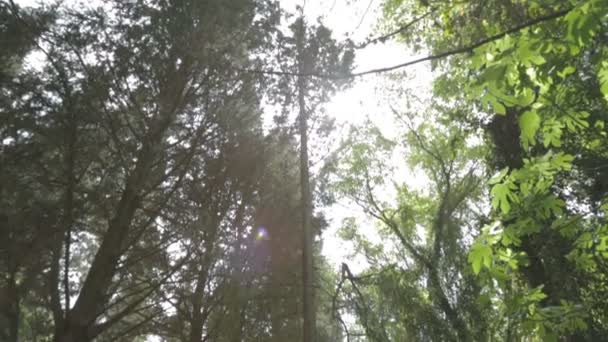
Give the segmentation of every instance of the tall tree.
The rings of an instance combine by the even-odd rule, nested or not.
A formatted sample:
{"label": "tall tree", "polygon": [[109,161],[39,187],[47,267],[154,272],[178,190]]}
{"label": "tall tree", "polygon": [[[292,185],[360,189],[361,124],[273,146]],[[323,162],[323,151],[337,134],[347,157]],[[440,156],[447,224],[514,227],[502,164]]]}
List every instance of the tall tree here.
{"label": "tall tree", "polygon": [[[306,82],[303,76],[298,76],[298,86],[297,90],[298,94],[300,147],[300,187],[302,215],[302,256],[303,312],[303,342],[314,342],[316,331],[316,309],[314,303],[314,275],[313,252],[313,234],[311,225],[312,205],[310,186],[310,179],[308,151],[308,117],[305,100],[306,90]],[[304,48],[306,33],[306,28],[304,18],[302,13],[300,13],[297,35],[298,69],[299,74],[303,74],[307,72],[305,61]]]}
{"label": "tall tree", "polygon": [[[215,2],[155,2],[108,2],[101,8],[73,5],[58,6],[56,15],[62,19],[41,34],[33,51],[40,53],[43,60],[29,69],[19,71],[19,82],[33,79],[25,86],[2,91],[10,99],[2,103],[8,115],[2,126],[2,158],[10,162],[4,172],[10,173],[14,185],[31,184],[20,190],[3,186],[13,199],[28,199],[3,208],[3,216],[7,216],[8,252],[7,269],[15,269],[17,283],[31,272],[35,284],[45,284],[36,289],[35,303],[29,308],[44,312],[35,324],[52,318],[55,341],[86,341],[95,338],[113,340],[119,335],[127,339],[163,310],[159,291],[192,254],[189,249],[185,255],[168,252],[167,247],[175,244],[176,232],[166,230],[166,218],[172,218],[172,207],[192,173],[195,156],[214,155],[213,147],[233,134],[226,126],[225,118],[243,106],[257,103],[255,98],[239,103],[231,99],[235,94],[244,95],[242,89],[255,87],[240,70],[251,61],[250,52],[265,44],[264,30],[274,15],[274,5],[263,1]],[[12,267],[11,263],[27,264],[13,257],[21,243],[23,239],[26,249],[42,259],[32,270]],[[39,28],[3,2],[19,32],[31,32]],[[19,159],[33,166],[28,173],[20,173]]]}
{"label": "tall tree", "polygon": [[[606,197],[602,181],[588,180],[582,183],[593,184],[594,190],[581,186],[581,175],[584,179],[599,177],[605,157],[598,143],[605,139],[603,110],[605,106],[604,67],[602,60],[606,33],[606,3],[601,1],[562,2],[546,1],[480,3],[476,2],[446,3],[419,1],[388,1],[385,12],[392,23],[406,22],[417,14],[428,12],[441,14],[424,18],[398,32],[415,48],[426,47],[434,52],[434,66],[445,74],[435,82],[435,95],[471,106],[471,115],[454,117],[484,128],[494,149],[488,157],[490,167],[498,174],[488,182],[494,214],[488,217],[494,224],[485,227],[482,234],[470,251],[470,260],[475,273],[480,273],[481,282],[493,289],[491,297],[500,298],[506,322],[503,326],[506,339],[532,335],[547,339],[590,340],[602,334],[605,313],[587,297],[585,288],[602,289],[605,277],[602,242],[605,238],[605,224],[600,208]],[[453,87],[454,83],[466,85],[464,95]],[[582,239],[591,249],[581,250]]]}
{"label": "tall tree", "polygon": [[279,67],[286,72],[277,80],[280,86],[276,90],[276,99],[284,108],[283,115],[277,118],[279,124],[285,124],[289,113],[294,109],[297,114],[297,131],[300,137],[300,184],[302,232],[302,278],[303,332],[302,337],[304,341],[314,341],[316,337],[316,307],[314,290],[316,286],[314,274],[314,238],[316,233],[312,223],[313,211],[313,199],[311,193],[311,176],[309,168],[309,148],[310,122],[319,121],[322,116],[321,107],[335,91],[346,85],[344,81],[313,78],[308,75],[319,73],[346,73],[352,68],[353,56],[352,46],[348,43],[338,43],[332,37],[331,31],[321,24],[314,26],[307,24],[300,7],[300,16],[290,25],[291,35],[279,34],[279,39],[283,41],[280,52],[280,56],[295,56],[296,58],[280,62]]}
{"label": "tall tree", "polygon": [[[456,122],[443,125],[415,124],[416,111],[397,114],[396,120],[402,124],[395,140],[384,138],[379,129],[370,124],[353,130],[344,144],[341,160],[336,169],[338,180],[334,185],[336,192],[357,204],[371,218],[371,222],[359,222],[354,218],[345,220],[342,235],[352,241],[371,267],[357,275],[352,273],[347,263],[343,264],[342,279],[335,298],[342,298],[346,309],[352,308],[367,336],[373,341],[412,340],[485,340],[490,325],[483,318],[484,307],[473,303],[480,290],[466,260],[467,239],[476,235],[478,220],[473,204],[480,198],[479,177],[483,173],[475,159],[483,155],[484,148],[471,144],[471,134],[466,127]],[[428,174],[428,184],[423,188],[411,181],[403,183],[393,180],[394,190],[389,187],[395,154],[407,156],[412,172]],[[425,117],[440,121],[452,113],[435,102],[424,109]],[[381,238],[393,243],[374,244],[362,235],[363,227],[371,228],[376,227]],[[387,199],[386,192],[395,193],[396,200]]]}

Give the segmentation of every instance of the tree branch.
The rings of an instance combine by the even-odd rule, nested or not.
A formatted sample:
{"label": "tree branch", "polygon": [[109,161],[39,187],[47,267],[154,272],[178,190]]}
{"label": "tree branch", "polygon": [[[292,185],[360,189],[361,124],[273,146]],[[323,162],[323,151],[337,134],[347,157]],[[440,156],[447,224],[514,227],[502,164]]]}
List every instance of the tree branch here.
{"label": "tree branch", "polygon": [[513,27],[495,35],[482,39],[469,45],[415,59],[399,64],[391,66],[373,69],[347,74],[333,74],[311,73],[296,73],[271,70],[238,69],[238,70],[251,73],[284,76],[317,77],[315,78],[338,80],[349,79],[372,74],[378,74],[393,71],[424,62],[441,59],[454,55],[470,52],[479,47],[502,38],[509,34],[515,33],[532,26],[548,21],[563,17],[574,9],[569,8],[554,13],[539,17]]}
{"label": "tree branch", "polygon": [[357,49],[361,49],[373,44],[379,43],[383,43],[387,40],[399,34],[404,32],[417,23],[427,17],[431,14],[435,12],[436,8],[432,8],[431,10],[422,15],[415,18],[409,22],[401,26],[397,29],[386,34],[373,38],[371,38],[364,42],[356,46]]}

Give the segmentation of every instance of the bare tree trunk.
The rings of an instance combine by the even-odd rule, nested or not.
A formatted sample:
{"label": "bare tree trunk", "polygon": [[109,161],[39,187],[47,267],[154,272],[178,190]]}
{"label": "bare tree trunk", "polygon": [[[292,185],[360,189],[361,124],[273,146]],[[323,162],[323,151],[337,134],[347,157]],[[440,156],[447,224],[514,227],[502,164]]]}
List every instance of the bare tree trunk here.
{"label": "bare tree trunk", "polygon": [[2,304],[0,315],[1,319],[3,315],[6,322],[6,331],[1,331],[0,338],[5,334],[8,342],[18,342],[19,332],[20,310],[19,304],[20,300],[14,272],[11,273],[8,279],[8,283],[5,289],[0,292],[0,297],[5,297],[0,299],[0,304]]}
{"label": "bare tree trunk", "polygon": [[[191,321],[190,325],[190,329],[188,341],[191,342],[202,342],[204,321],[203,322],[202,301],[202,297],[204,292],[204,288],[206,281],[201,274],[198,281],[194,294],[193,303],[193,312]],[[202,269],[200,273],[205,273]]]}
{"label": "bare tree trunk", "polygon": [[65,229],[64,244],[64,274],[63,283],[65,302],[64,314],[67,316],[71,307],[70,302],[70,297],[69,274],[72,231],[72,227],[74,223],[74,191],[76,181],[75,172],[75,159],[77,139],[77,125],[76,118],[72,110],[69,119],[69,133],[66,138],[65,172],[66,172],[67,183],[64,196],[63,221],[60,229]]}
{"label": "bare tree trunk", "polygon": [[[316,329],[315,325],[314,288],[313,249],[313,239],[311,225],[311,199],[309,179],[308,150],[308,117],[305,106],[306,82],[304,76],[298,76],[299,125],[301,141],[300,156],[300,173],[302,220],[302,229],[303,239],[302,239],[303,251],[302,259],[303,269],[303,342],[314,342]],[[297,43],[298,55],[298,68],[301,75],[305,73],[304,56],[305,32],[305,26],[303,14],[301,14],[300,21],[300,26]]]}
{"label": "bare tree trunk", "polygon": [[[250,202],[252,194],[248,189],[243,194],[242,200],[237,210],[234,222],[234,227],[236,227],[236,239],[233,265],[237,265],[234,271],[236,275],[243,271],[243,256],[242,254],[243,234],[245,226],[245,208]],[[247,303],[244,300],[244,299],[241,287],[243,279],[236,279],[235,275],[233,275],[235,283],[233,295],[235,299],[232,305],[231,312],[231,317],[234,317],[235,321],[234,328],[230,341],[235,342],[241,342],[243,339],[243,328]]]}
{"label": "bare tree trunk", "polygon": [[210,241],[206,247],[205,256],[202,262],[202,268],[199,273],[195,290],[193,296],[192,304],[193,310],[189,338],[189,342],[199,342],[203,341],[203,328],[205,324],[206,318],[203,301],[205,289],[207,283],[212,260],[212,255],[213,251],[211,246],[213,245],[214,241]]}
{"label": "bare tree trunk", "polygon": [[143,145],[139,153],[135,167],[128,178],[115,214],[109,224],[108,230],[104,235],[100,246],[92,262],[77,300],[59,329],[56,329],[55,342],[84,342],[92,340],[91,329],[107,301],[107,292],[111,284],[117,264],[124,250],[124,245],[130,229],[136,211],[140,205],[142,191],[150,177],[148,173],[154,157],[154,148],[161,142],[164,132],[171,122],[173,114],[169,113],[156,123],[155,127],[151,128],[149,134],[144,138]]}

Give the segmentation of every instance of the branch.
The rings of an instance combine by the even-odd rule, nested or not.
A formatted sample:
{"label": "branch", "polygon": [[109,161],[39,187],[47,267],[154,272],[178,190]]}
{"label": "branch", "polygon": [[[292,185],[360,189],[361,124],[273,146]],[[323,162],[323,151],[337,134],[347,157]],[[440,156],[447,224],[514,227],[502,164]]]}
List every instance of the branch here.
{"label": "branch", "polygon": [[[371,335],[372,332],[368,324],[370,320],[368,316],[371,310],[370,307],[365,300],[365,297],[359,289],[355,281],[356,277],[355,277],[346,263],[342,263],[341,267],[342,269],[342,277],[348,279],[351,285],[355,291],[360,300],[363,305],[363,312],[359,312],[365,316],[361,318],[363,318],[364,324],[363,324],[368,336]],[[382,338],[383,341],[389,341],[386,331],[380,323]],[[355,301],[355,306],[359,306],[356,303]],[[361,308],[358,309],[361,311]]]}
{"label": "branch", "polygon": [[[138,293],[144,292],[140,297],[135,299],[119,311],[114,316],[108,316],[106,320],[102,323],[90,326],[88,329],[89,335],[95,337],[110,328],[110,327],[119,322],[125,317],[133,313],[136,308],[148,298],[155,291],[161,288],[171,276],[181,268],[189,258],[187,255],[182,262],[177,264],[171,269],[156,283],[152,283],[146,288],[139,290]],[[107,313],[111,307],[123,301],[126,298],[122,298],[116,302],[105,307],[102,310],[99,314]],[[157,303],[152,303],[144,307],[146,308],[153,307]],[[130,297],[133,295],[127,295],[124,297]]]}
{"label": "branch", "polygon": [[442,59],[451,56],[471,52],[476,48],[502,38],[509,34],[515,33],[527,28],[544,22],[563,17],[574,9],[572,7],[564,10],[536,18],[497,34],[480,40],[471,44],[435,54],[422,57],[396,65],[346,74],[335,74],[309,73],[296,73],[271,70],[238,69],[238,70],[251,73],[284,76],[314,77],[323,79],[340,80],[354,78],[372,74],[376,74],[388,72],[404,68],[413,65],[428,61]]}
{"label": "branch", "polygon": [[357,49],[361,49],[366,47],[371,44],[382,43],[391,38],[399,34],[404,32],[412,26],[428,16],[434,12],[437,8],[433,8],[421,16],[415,18],[411,21],[401,26],[397,29],[393,31],[383,35],[373,38],[369,39],[366,41],[356,46]]}
{"label": "branch", "polygon": [[397,119],[407,126],[410,131],[416,139],[421,150],[422,150],[438,162],[441,172],[444,177],[449,177],[448,169],[443,158],[439,154],[435,152],[427,145],[422,137],[419,132],[419,127],[414,127],[412,122],[411,115],[407,114],[408,118],[408,121],[404,120],[399,113],[393,106],[389,104],[391,110]]}
{"label": "branch", "polygon": [[142,317],[142,320],[139,322],[129,327],[125,330],[119,332],[112,336],[113,337],[108,340],[120,340],[120,338],[124,338],[129,334],[140,328],[144,325],[151,321],[156,317],[157,317],[163,313],[164,312],[161,310],[156,311],[152,314],[146,316],[138,312],[134,313]]}
{"label": "branch", "polygon": [[518,32],[524,29],[546,21],[548,21],[562,17],[569,13],[574,8],[568,8],[568,9],[537,18],[531,20],[495,35],[482,39],[477,42],[470,45],[443,52],[437,54],[424,57],[393,66],[369,70],[352,74],[341,78],[348,78],[361,76],[376,73],[381,73],[403,68],[412,65],[427,61],[440,59],[454,55],[471,52],[476,48],[502,38],[509,34]]}
{"label": "branch", "polygon": [[[426,265],[430,265],[430,261],[419,252],[414,245],[409,242],[393,219],[393,216],[387,217],[384,210],[380,207],[375,198],[373,194],[371,186],[369,182],[369,176],[366,169],[366,185],[365,183],[367,194],[368,202],[372,207],[370,210],[368,207],[368,213],[388,226],[391,230],[398,238],[402,244],[405,249],[417,260]],[[377,213],[374,213],[372,209],[376,210]]]}

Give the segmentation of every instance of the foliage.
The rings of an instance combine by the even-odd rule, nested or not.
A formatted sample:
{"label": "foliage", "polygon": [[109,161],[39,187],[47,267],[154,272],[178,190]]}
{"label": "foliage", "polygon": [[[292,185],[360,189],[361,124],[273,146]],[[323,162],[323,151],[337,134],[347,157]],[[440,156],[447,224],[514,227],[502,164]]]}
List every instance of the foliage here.
{"label": "foliage", "polygon": [[[322,22],[313,23],[283,13],[275,0],[197,1],[106,1],[95,4],[60,2],[30,8],[0,0],[0,339],[4,341],[144,341],[153,336],[164,341],[289,341],[302,339],[303,279],[302,221],[319,238],[328,222],[315,208],[338,201],[359,209],[343,221],[339,234],[354,247],[353,259],[364,263],[357,273],[350,259],[335,270],[320,254],[322,241],[314,242],[317,341],[600,341],[608,335],[608,115],[608,2],[604,0],[384,0],[379,30],[388,33],[361,46],[369,47],[395,36],[409,51],[429,53],[434,76],[432,98],[423,102],[405,89],[391,99],[392,129],[366,122],[350,131],[329,159],[310,153],[322,170],[308,179],[307,132],[312,132],[311,146],[330,149],[331,122],[322,105],[351,83],[355,43],[337,40]],[[272,108],[278,113],[272,126],[262,124]],[[307,204],[305,187],[309,180],[316,195]]]}
{"label": "foliage", "polygon": [[[392,243],[373,244],[361,235],[354,218],[345,222],[342,235],[353,242],[370,267],[359,275],[348,277],[351,287],[345,289],[345,301],[355,301],[353,310],[359,319],[358,323],[372,341],[385,341],[412,339],[428,340],[481,339],[489,333],[489,322],[482,320],[483,307],[473,302],[480,290],[467,266],[465,251],[467,237],[474,233],[475,212],[465,205],[479,197],[478,175],[481,170],[474,160],[482,154],[483,147],[473,144],[465,128],[455,125],[443,126],[422,124],[415,126],[412,121],[414,114],[398,114],[398,119],[404,124],[398,137],[403,143],[397,143],[384,137],[376,127],[370,126],[354,131],[344,145],[342,163],[337,166],[337,180],[334,190],[349,198],[374,220],[378,221],[377,230],[381,238]],[[394,182],[396,200],[392,201],[380,195],[379,190],[391,176],[390,159],[405,152],[408,156],[410,166],[429,175],[429,187],[420,190],[413,184]],[[442,115],[441,106],[436,104],[426,109],[426,116],[438,118]]]}
{"label": "foliage", "polygon": [[[10,341],[26,340],[83,341],[145,341],[152,335],[167,341],[226,341],[291,340],[300,337],[299,203],[297,149],[292,132],[282,127],[262,128],[265,96],[294,78],[279,79],[248,71],[275,57],[278,50],[289,46],[276,44],[277,34],[294,41],[279,25],[284,16],[274,1],[111,1],[95,4],[64,2],[32,9],[19,7],[12,1],[0,1],[2,52],[0,59],[0,194],[0,339]],[[350,62],[342,63],[342,48],[323,25],[316,25],[307,43],[308,55],[321,71],[333,67],[349,68]],[[330,83],[311,82],[310,98],[315,106],[326,100],[333,88]],[[330,341],[341,334],[333,321],[323,323],[318,335]],[[325,222],[319,215],[313,219],[319,233]],[[281,88],[282,96],[293,96],[294,88]],[[275,100],[287,109],[290,105],[282,97]],[[329,268],[323,276],[333,277]]]}
{"label": "foliage", "polygon": [[[434,66],[445,73],[435,81],[434,95],[470,108],[469,118],[451,116],[456,120],[464,120],[487,131],[486,138],[495,147],[486,160],[496,174],[486,182],[493,211],[468,253],[468,261],[484,289],[483,297],[494,302],[498,316],[506,319],[505,340],[524,335],[553,341],[559,337],[580,340],[591,340],[605,334],[606,312],[590,309],[600,306],[587,296],[589,289],[603,289],[605,274],[605,256],[595,250],[605,239],[605,213],[599,208],[606,200],[606,188],[599,179],[604,178],[606,132],[604,126],[607,103],[605,99],[605,48],[608,7],[605,1],[501,1],[481,4],[477,2],[387,1],[384,6],[388,27],[428,10],[437,13],[434,18],[425,19],[402,34],[403,40],[415,48],[425,47],[437,53],[473,45],[466,56],[454,56],[435,62]],[[552,18],[510,31],[518,23],[533,22],[544,15]],[[465,94],[456,93],[449,85],[455,83],[464,84]],[[488,37],[495,37],[480,45],[474,44]]]}

